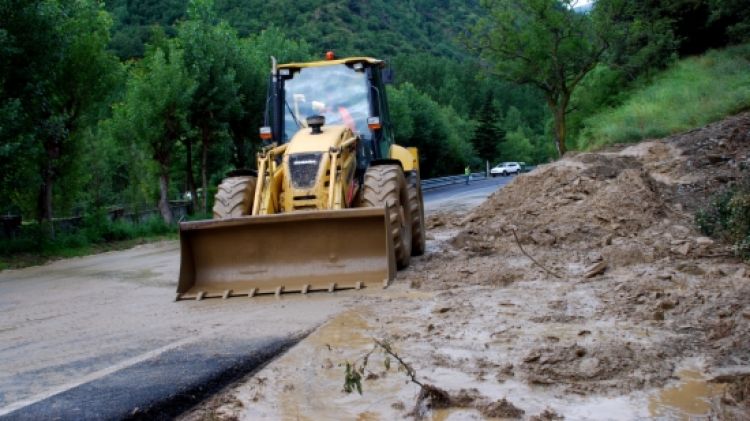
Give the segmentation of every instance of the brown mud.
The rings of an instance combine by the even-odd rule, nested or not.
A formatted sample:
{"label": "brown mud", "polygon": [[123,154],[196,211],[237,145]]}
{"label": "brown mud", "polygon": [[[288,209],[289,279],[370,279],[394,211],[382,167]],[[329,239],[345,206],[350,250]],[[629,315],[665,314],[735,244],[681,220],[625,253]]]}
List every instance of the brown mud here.
{"label": "brown mud", "polygon": [[750,267],[732,255],[731,247],[699,234],[692,215],[707,204],[712,194],[743,176],[750,158],[750,112],[690,132],[597,153],[575,154],[519,177],[470,212],[437,212],[428,217],[428,252],[399,274],[396,283],[385,292],[358,297],[353,305],[260,372],[225,391],[221,396],[185,415],[185,419],[334,419],[385,420],[411,417],[420,388],[381,353],[373,351],[363,371],[362,394],[342,392],[345,362],[362,365],[375,340],[387,339],[397,353],[415,369],[418,380],[449,392],[451,408],[431,410],[426,417],[436,420],[499,418],[510,419],[750,419]]}

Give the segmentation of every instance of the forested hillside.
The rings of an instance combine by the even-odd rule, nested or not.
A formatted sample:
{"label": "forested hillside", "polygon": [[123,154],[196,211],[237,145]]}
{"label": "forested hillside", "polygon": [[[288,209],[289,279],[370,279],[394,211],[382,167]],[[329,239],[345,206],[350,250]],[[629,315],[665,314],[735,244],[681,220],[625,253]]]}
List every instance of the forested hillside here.
{"label": "forested hillside", "polygon": [[[24,241],[1,241],[1,253],[40,249],[53,238],[61,239],[50,220],[79,216],[74,243],[105,241],[143,234],[108,223],[107,212],[158,208],[164,223],[173,223],[169,202],[189,197],[196,217],[207,215],[217,184],[229,169],[252,166],[262,119],[271,55],[282,61],[321,59],[326,50],[334,50],[338,56],[369,55],[387,60],[397,77],[387,91],[398,143],[421,149],[423,178],[458,173],[467,165],[479,171],[487,161],[548,162],[566,151],[600,143],[589,138],[601,125],[596,115],[636,100],[629,100],[679,59],[750,40],[750,13],[742,1],[690,0],[651,1],[601,0],[582,8],[573,0],[492,1],[424,0],[405,1],[381,0],[368,1],[112,0],[103,4],[89,0],[0,0],[0,212],[26,220]],[[738,110],[746,106],[744,96],[733,96],[741,102],[717,110]]]}
{"label": "forested hillside", "polygon": [[[400,110],[395,116],[399,139],[402,143],[423,147],[427,141],[436,142],[439,148],[426,148],[425,176],[431,176],[460,171],[468,163],[480,168],[483,161],[501,159],[497,136],[507,131],[515,134],[515,141],[505,147],[505,158],[539,162],[547,159],[555,152],[541,141],[546,118],[543,100],[536,90],[488,77],[480,65],[478,54],[467,42],[469,31],[483,10],[478,1],[436,0],[403,1],[379,0],[364,2],[344,0],[331,1],[309,0],[303,1],[215,0],[215,15],[237,31],[238,37],[250,37],[268,30],[305,43],[311,58],[321,58],[326,51],[333,51],[339,56],[371,56],[387,60],[396,73],[396,84],[391,95],[394,106]],[[188,16],[185,1],[154,2],[114,0],[106,4],[114,19],[110,48],[122,59],[142,57],[146,44],[152,40],[155,26],[169,34],[177,34],[179,26]],[[420,131],[413,132],[413,120],[422,121]],[[281,59],[280,52],[268,51]],[[446,142],[436,141],[445,137]]]}
{"label": "forested hillside", "polygon": [[[452,58],[465,58],[469,56],[455,39],[459,35],[463,34],[481,11],[478,0],[424,0],[410,1],[374,0],[365,2],[350,0],[321,1],[317,0],[217,0],[215,6],[218,16],[227,21],[243,38],[274,26],[291,38],[305,40],[317,51],[335,50],[339,55],[368,55],[385,58],[421,52]],[[177,21],[186,17],[187,4],[185,0],[152,1],[136,0],[113,0],[106,5],[115,20],[113,31],[112,48],[122,58],[143,56],[144,44],[149,41],[152,25],[159,25],[174,33]]]}

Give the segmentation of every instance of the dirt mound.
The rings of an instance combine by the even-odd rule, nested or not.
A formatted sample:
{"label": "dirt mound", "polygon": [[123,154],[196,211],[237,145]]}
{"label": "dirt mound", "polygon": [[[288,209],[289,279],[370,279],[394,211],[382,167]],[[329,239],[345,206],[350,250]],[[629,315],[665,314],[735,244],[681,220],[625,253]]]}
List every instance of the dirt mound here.
{"label": "dirt mound", "polygon": [[[425,289],[447,290],[447,300],[461,287],[508,288],[537,281],[555,285],[537,292],[538,300],[548,300],[542,311],[520,310],[514,304],[507,312],[534,325],[553,331],[530,340],[528,349],[513,362],[521,378],[532,384],[563,385],[573,393],[597,393],[612,390],[627,391],[663,385],[673,375],[674,362],[689,355],[700,356],[716,366],[743,365],[750,362],[747,352],[750,347],[750,268],[733,257],[730,247],[701,235],[696,226],[694,212],[706,205],[712,194],[740,179],[750,166],[750,112],[687,133],[596,153],[574,154],[518,177],[461,220],[439,216],[434,225],[450,232],[446,239],[447,248],[431,253],[424,264],[417,264]],[[621,320],[634,328],[630,333],[584,344],[591,332],[554,344],[562,325],[586,326],[593,320]],[[450,313],[448,317],[465,319],[470,314],[494,311],[472,299]],[[645,341],[637,329],[659,331]]]}
{"label": "dirt mound", "polygon": [[480,408],[480,412],[484,417],[489,418],[518,419],[521,419],[525,413],[525,411],[519,408],[504,398],[485,405]]}
{"label": "dirt mound", "polygon": [[538,171],[518,179],[492,197],[469,217],[474,230],[486,228],[490,231],[506,235],[515,229],[522,243],[570,247],[582,244],[609,242],[614,237],[625,237],[630,233],[641,231],[664,218],[669,212],[659,197],[659,191],[655,181],[632,158],[591,154],[585,154],[542,168]]}
{"label": "dirt mound", "polygon": [[645,142],[613,152],[587,153],[572,155],[519,177],[494,195],[462,221],[465,227],[450,241],[455,248],[481,255],[488,255],[515,247],[513,234],[515,230],[521,244],[582,252],[572,255],[581,265],[573,275],[583,274],[585,253],[597,250],[610,266],[625,266],[641,262],[650,262],[669,256],[684,257],[720,253],[712,241],[702,237],[695,229],[691,212],[705,205],[711,195],[728,182],[738,179],[750,163],[750,112],[695,131],[658,141]]}
{"label": "dirt mound", "polygon": [[[555,346],[548,346],[532,349],[524,359],[521,367],[531,384],[566,384],[577,392],[586,392],[592,390],[588,383],[596,382],[596,389],[600,389],[609,382],[612,388],[627,389],[639,388],[648,385],[648,379],[657,379],[670,375],[672,366],[659,357],[658,353],[639,344],[625,342],[619,343],[613,341],[587,347],[579,345]],[[642,375],[649,372],[647,378]]]}

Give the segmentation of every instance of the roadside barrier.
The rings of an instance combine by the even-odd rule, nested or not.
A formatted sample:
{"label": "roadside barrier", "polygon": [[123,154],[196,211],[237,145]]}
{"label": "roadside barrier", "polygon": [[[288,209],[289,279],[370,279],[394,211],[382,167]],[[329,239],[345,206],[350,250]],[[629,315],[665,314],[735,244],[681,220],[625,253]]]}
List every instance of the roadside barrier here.
{"label": "roadside barrier", "polygon": [[[466,176],[462,174],[460,175],[448,176],[444,177],[425,179],[421,181],[422,186],[422,190],[429,190],[451,185],[465,183],[466,181]],[[472,173],[470,176],[472,181],[477,180],[481,180],[486,178],[486,174],[483,172],[479,172],[477,173]]]}

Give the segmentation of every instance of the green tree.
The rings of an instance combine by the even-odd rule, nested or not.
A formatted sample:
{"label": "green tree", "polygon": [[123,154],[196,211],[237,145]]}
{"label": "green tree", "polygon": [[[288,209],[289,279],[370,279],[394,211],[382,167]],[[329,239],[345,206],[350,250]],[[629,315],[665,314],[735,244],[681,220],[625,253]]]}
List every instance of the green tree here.
{"label": "green tree", "polygon": [[449,107],[442,107],[428,96],[417,89],[410,83],[406,83],[397,88],[389,87],[388,92],[389,109],[394,122],[396,142],[402,145],[418,147],[420,154],[420,167],[424,177],[461,173],[468,162],[474,165],[480,164],[469,140],[474,136],[475,122],[465,120]]}
{"label": "green tree", "polygon": [[310,46],[306,43],[294,41],[286,37],[279,29],[271,27],[254,36],[240,40],[240,51],[233,66],[236,72],[236,77],[239,87],[241,112],[234,114],[229,123],[234,148],[232,156],[234,168],[243,168],[252,167],[252,162],[253,153],[259,144],[258,139],[259,129],[263,123],[266,104],[266,97],[271,65],[271,56],[275,56],[280,63],[311,60]]}
{"label": "green tree", "polygon": [[115,135],[121,143],[134,145],[131,148],[137,152],[142,149],[141,145],[149,150],[151,157],[158,165],[158,177],[159,191],[158,208],[165,222],[172,223],[173,218],[169,205],[170,167],[176,144],[189,135],[189,127],[187,119],[196,84],[190,77],[184,67],[182,51],[174,46],[167,51],[155,47],[131,72],[124,101],[116,106],[112,124]]}
{"label": "green tree", "polygon": [[[195,94],[190,106],[189,120],[199,140],[201,147],[202,208],[207,213],[208,179],[208,154],[212,144],[218,140],[228,139],[229,121],[241,120],[243,112],[242,107],[243,97],[240,91],[241,82],[238,78],[238,66],[242,67],[241,51],[236,32],[225,22],[219,20],[213,9],[213,2],[209,0],[192,0],[188,6],[188,19],[179,26],[179,40],[185,51],[184,62],[189,75],[196,81]],[[244,73],[244,68],[239,71]]]}
{"label": "green tree", "polygon": [[483,160],[488,160],[493,163],[498,155],[498,147],[505,137],[505,133],[499,125],[499,116],[500,114],[494,105],[491,97],[487,96],[478,116],[478,125],[472,143],[479,156]]}
{"label": "green tree", "polygon": [[728,41],[738,43],[750,40],[750,8],[744,0],[709,0],[711,7],[711,14],[709,22],[724,28]]}
{"label": "green tree", "polygon": [[602,0],[598,7],[618,8],[623,11],[616,25],[610,29],[618,34],[612,37],[612,45],[605,58],[606,64],[622,73],[628,81],[633,81],[641,75],[648,76],[652,73],[661,69],[677,58],[679,45],[679,37],[675,34],[674,19],[663,13],[663,9],[655,6],[653,2],[641,0]]}
{"label": "green tree", "polygon": [[533,85],[543,92],[554,119],[554,139],[558,154],[562,156],[566,150],[566,115],[569,110],[570,97],[581,80],[597,65],[610,43],[604,36],[605,25],[597,26],[590,15],[576,12],[572,9],[573,0],[531,0],[520,2],[512,0],[482,0],[481,5],[486,9],[486,15],[480,19],[474,28],[474,40],[483,57],[491,63],[497,75],[516,83]]}
{"label": "green tree", "polygon": [[[111,20],[99,3],[88,0],[3,0],[0,4],[0,67],[2,87],[0,91],[0,109],[15,114],[14,123],[0,130],[0,154],[10,154],[12,168],[8,170],[10,196],[16,200],[29,198],[18,190],[28,189],[29,183],[37,183],[36,217],[40,220],[49,220],[53,217],[55,187],[64,175],[74,173],[73,168],[81,162],[82,146],[80,131],[95,120],[117,81],[119,65],[114,56],[107,52]],[[66,189],[65,196],[71,196],[77,192],[73,189]],[[30,177],[28,166],[35,169],[37,176]]]}

